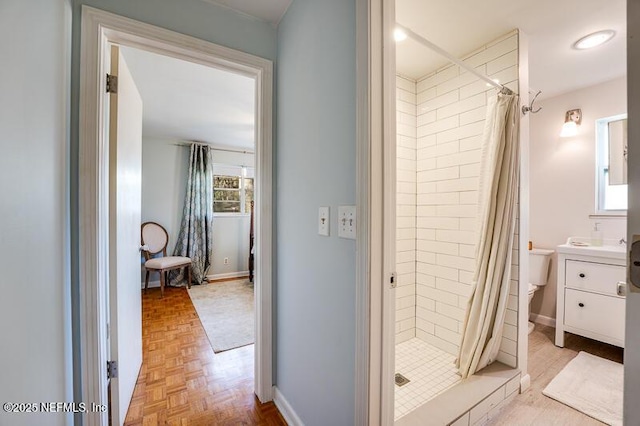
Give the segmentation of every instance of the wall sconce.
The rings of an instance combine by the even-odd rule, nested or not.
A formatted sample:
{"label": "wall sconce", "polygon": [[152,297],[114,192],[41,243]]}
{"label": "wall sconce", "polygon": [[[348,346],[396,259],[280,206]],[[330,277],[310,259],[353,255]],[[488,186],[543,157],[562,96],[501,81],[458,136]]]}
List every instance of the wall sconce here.
{"label": "wall sconce", "polygon": [[577,126],[581,124],[582,114],[581,109],[574,109],[566,112],[565,117],[565,121],[563,125],[561,130],[560,137],[569,137],[576,136],[578,130]]}

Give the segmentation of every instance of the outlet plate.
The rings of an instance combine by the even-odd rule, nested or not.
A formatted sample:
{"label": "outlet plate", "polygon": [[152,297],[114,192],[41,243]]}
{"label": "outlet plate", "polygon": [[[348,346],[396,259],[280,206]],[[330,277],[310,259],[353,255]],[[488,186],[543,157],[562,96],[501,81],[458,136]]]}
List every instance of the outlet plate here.
{"label": "outlet plate", "polygon": [[319,207],[318,222],[318,234],[322,236],[330,236],[330,208],[326,206]]}
{"label": "outlet plate", "polygon": [[228,263],[229,265],[229,258],[227,257],[226,256],[223,260],[223,264],[227,265]]}
{"label": "outlet plate", "polygon": [[338,206],[338,233],[339,237],[349,239],[356,239],[357,224],[356,211],[356,206]]}

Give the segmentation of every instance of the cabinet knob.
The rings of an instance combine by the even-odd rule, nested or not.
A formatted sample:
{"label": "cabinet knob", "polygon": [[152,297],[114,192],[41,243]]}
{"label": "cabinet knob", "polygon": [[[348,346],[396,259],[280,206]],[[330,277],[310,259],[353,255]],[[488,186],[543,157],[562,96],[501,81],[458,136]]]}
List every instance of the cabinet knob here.
{"label": "cabinet knob", "polygon": [[580,278],[584,278],[587,276],[583,273],[580,273],[579,276]]}
{"label": "cabinet knob", "polygon": [[579,307],[584,307],[584,303],[581,302],[579,303],[578,304]]}

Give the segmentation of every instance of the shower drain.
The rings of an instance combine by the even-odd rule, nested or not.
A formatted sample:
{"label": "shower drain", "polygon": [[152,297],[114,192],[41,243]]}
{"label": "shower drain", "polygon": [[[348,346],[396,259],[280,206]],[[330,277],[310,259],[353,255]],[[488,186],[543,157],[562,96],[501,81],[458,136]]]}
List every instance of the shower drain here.
{"label": "shower drain", "polygon": [[396,373],[395,376],[395,384],[398,386],[402,386],[410,382],[410,380],[405,377],[401,374],[400,373]]}

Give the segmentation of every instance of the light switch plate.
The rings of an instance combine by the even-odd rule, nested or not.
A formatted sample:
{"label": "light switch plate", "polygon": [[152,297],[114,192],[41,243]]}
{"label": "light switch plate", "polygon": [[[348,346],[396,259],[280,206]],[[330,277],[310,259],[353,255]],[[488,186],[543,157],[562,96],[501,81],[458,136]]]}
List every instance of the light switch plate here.
{"label": "light switch plate", "polygon": [[322,236],[330,236],[330,208],[326,206],[319,207],[318,222],[318,234]]}
{"label": "light switch plate", "polygon": [[356,239],[357,222],[356,213],[356,206],[338,206],[338,233],[339,237],[349,239]]}

